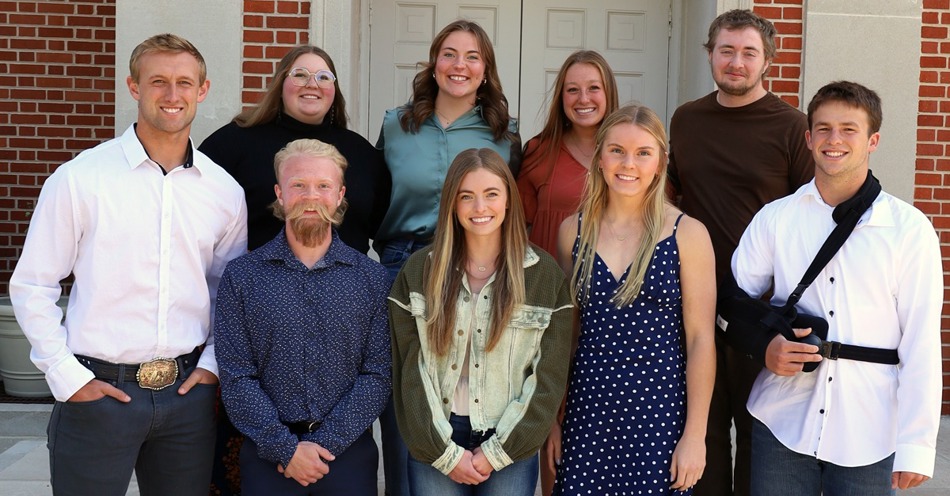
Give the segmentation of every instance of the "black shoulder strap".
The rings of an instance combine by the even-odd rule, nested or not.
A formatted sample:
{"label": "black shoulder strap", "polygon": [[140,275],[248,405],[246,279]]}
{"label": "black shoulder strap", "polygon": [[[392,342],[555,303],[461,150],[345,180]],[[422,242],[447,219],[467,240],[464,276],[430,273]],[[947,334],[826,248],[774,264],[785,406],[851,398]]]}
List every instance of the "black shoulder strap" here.
{"label": "black shoulder strap", "polygon": [[803,276],[801,281],[789,297],[782,309],[783,314],[794,306],[800,299],[803,293],[832,258],[844,243],[855,227],[863,213],[869,208],[882,189],[878,181],[869,170],[865,181],[855,196],[843,202],[836,207],[832,215],[837,225],[822,246]]}

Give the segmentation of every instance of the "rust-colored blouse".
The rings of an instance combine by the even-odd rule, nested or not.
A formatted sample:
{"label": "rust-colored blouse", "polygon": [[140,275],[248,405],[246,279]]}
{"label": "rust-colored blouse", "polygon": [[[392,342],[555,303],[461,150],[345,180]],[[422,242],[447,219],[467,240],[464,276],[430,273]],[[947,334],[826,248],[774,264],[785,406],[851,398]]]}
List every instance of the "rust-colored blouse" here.
{"label": "rust-colored blouse", "polygon": [[589,170],[571,155],[563,142],[553,163],[547,155],[547,143],[543,143],[535,136],[526,145],[522,169],[516,181],[524,209],[527,222],[530,229],[529,240],[557,258],[557,237],[559,226],[563,220],[577,211],[584,189]]}

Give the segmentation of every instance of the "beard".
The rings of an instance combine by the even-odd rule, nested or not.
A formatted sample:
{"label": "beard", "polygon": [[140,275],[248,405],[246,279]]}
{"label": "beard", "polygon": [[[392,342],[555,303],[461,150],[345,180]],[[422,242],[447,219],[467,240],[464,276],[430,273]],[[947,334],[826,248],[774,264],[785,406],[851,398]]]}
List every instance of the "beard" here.
{"label": "beard", "polygon": [[[317,203],[298,203],[288,210],[284,209],[284,215],[289,224],[290,229],[297,240],[306,247],[313,248],[324,242],[329,235],[331,225],[334,225],[334,212],[330,212],[327,206]],[[317,215],[305,215],[307,210],[315,211]]]}
{"label": "beard", "polygon": [[721,81],[716,79],[716,84],[719,90],[726,94],[737,97],[745,96],[758,87],[762,86],[762,75],[746,83],[742,81],[732,82],[727,80],[724,74]]}

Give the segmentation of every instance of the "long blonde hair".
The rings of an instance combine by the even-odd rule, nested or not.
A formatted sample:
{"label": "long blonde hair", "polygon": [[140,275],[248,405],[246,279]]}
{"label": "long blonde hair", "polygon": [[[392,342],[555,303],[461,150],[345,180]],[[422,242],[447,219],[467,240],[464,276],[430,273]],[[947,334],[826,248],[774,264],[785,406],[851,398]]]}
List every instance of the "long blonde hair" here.
{"label": "long blonde hair", "polygon": [[501,338],[515,307],[525,302],[524,259],[528,243],[523,210],[513,177],[508,166],[498,153],[488,148],[477,149],[471,148],[458,154],[447,171],[441,196],[438,221],[435,231],[430,260],[426,263],[423,276],[427,313],[426,320],[429,344],[440,357],[446,355],[451,347],[456,319],[456,303],[465,273],[466,252],[464,231],[456,216],[456,203],[462,179],[472,171],[483,168],[502,179],[508,195],[508,210],[501,227],[501,250],[496,263],[497,270],[492,288],[492,303],[487,350],[491,351]]}
{"label": "long blonde hair", "polygon": [[580,237],[577,258],[575,262],[571,281],[575,303],[580,304],[589,297],[588,283],[591,277],[599,230],[608,202],[608,188],[601,168],[601,155],[607,133],[613,128],[622,124],[633,124],[646,131],[656,139],[660,153],[656,175],[646,191],[642,211],[644,232],[627,278],[612,299],[618,308],[630,304],[638,295],[651,262],[655,245],[658,241],[664,225],[667,158],[667,138],[662,122],[653,110],[641,105],[631,104],[620,108],[605,118],[596,136],[596,146],[589,176],[579,211],[581,215]]}

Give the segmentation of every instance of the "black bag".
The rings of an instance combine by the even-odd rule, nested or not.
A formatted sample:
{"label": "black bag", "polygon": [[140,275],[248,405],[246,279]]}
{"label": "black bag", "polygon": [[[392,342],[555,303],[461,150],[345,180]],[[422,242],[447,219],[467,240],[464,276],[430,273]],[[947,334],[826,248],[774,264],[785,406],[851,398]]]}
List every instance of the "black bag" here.
{"label": "black bag", "polygon": [[[823,343],[828,337],[828,323],[824,318],[799,313],[795,307],[804,292],[843,244],[853,230],[861,216],[870,206],[881,191],[880,184],[868,170],[866,180],[856,195],[837,206],[832,215],[837,225],[822,246],[784,306],[777,307],[750,296],[739,287],[733,275],[729,273],[726,280],[721,284],[717,301],[717,328],[724,334],[727,344],[764,365],[767,346],[777,334],[782,334],[787,340],[816,345],[822,354]],[[796,338],[793,328],[811,328],[812,332],[803,338]],[[804,372],[811,372],[818,367],[819,362],[806,362],[803,368]]]}

